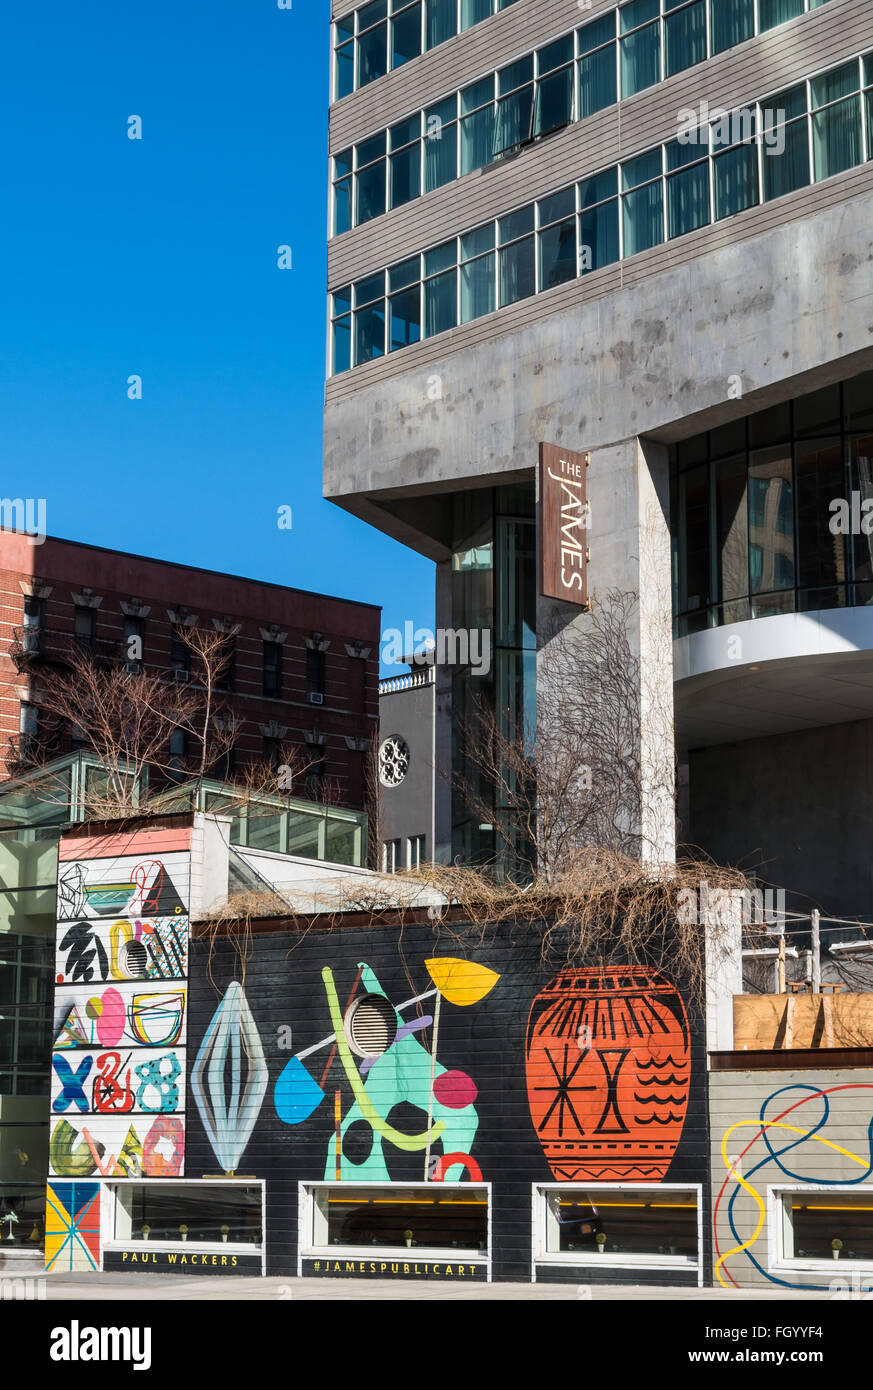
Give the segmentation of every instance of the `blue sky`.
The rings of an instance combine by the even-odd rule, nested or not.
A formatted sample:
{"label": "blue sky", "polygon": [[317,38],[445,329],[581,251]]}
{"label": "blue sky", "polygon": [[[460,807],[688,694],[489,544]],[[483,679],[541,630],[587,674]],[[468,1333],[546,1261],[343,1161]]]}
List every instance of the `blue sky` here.
{"label": "blue sky", "polygon": [[[0,493],[46,497],[49,534],[382,604],[384,628],[433,623],[433,565],[321,499],[321,442],[324,363],[329,0],[294,0],[293,11],[279,9],[277,0],[149,0],[146,4],[7,0],[0,29],[0,118],[4,132],[4,214],[0,227],[4,284],[0,349]],[[277,247],[293,247],[293,271],[277,269]],[[278,529],[277,508],[292,506],[293,530]],[[142,377],[142,401],[127,399],[130,375]],[[142,118],[142,141],[127,139],[130,115]]]}

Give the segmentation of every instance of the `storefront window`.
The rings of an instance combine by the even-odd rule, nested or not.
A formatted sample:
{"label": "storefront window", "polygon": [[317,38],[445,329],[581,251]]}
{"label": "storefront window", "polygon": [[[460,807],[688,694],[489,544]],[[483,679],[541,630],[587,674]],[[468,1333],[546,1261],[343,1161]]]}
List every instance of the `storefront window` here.
{"label": "storefront window", "polygon": [[113,1185],[111,1190],[114,1200],[113,1240],[119,1244],[172,1243],[222,1244],[260,1246],[263,1238],[263,1190],[261,1185],[244,1185],[236,1183],[176,1183],[162,1181]]}
{"label": "storefront window", "polygon": [[595,1259],[616,1263],[657,1261],[697,1264],[699,1246],[698,1193],[696,1188],[680,1189],[664,1186],[643,1190],[634,1186],[579,1188],[562,1185],[560,1189],[540,1193],[544,1230],[542,1253],[546,1256],[576,1257],[580,1264]]}
{"label": "storefront window", "polygon": [[789,1260],[827,1261],[836,1275],[839,1271],[839,1262],[858,1260],[868,1263],[873,1259],[873,1189],[865,1188],[847,1191],[844,1187],[827,1190],[798,1190],[782,1194],[782,1244],[784,1257]]}
{"label": "storefront window", "polygon": [[442,1185],[437,1193],[432,1185],[404,1187],[398,1186],[352,1188],[347,1183],[311,1189],[311,1243],[313,1250],[335,1247],[451,1252],[469,1255],[486,1255],[488,1247],[488,1191],[482,1187]]}

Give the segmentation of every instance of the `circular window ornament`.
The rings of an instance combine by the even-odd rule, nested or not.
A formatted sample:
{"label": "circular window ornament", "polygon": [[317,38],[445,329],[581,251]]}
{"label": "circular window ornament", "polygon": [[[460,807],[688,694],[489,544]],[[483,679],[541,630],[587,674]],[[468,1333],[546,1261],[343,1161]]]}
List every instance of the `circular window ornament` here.
{"label": "circular window ornament", "polygon": [[367,994],[353,1002],[347,1011],[344,1020],[344,1030],[349,1044],[358,1055],[364,1058],[373,1059],[382,1056],[394,1042],[397,1031],[397,1016],[393,1007],[383,994]]}
{"label": "circular window ornament", "polygon": [[379,773],[380,781],[387,787],[393,787],[398,785],[403,781],[409,766],[410,754],[408,746],[403,738],[399,736],[390,736],[383,741],[379,751]]}

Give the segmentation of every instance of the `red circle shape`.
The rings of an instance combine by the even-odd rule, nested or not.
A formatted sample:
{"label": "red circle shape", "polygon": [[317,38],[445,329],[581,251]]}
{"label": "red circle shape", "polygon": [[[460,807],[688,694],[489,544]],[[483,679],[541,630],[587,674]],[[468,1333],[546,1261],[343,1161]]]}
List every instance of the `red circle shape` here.
{"label": "red circle shape", "polygon": [[476,1101],[478,1091],[474,1082],[468,1074],[460,1070],[447,1070],[435,1078],[433,1088],[434,1097],[443,1106],[453,1109],[462,1109]]}

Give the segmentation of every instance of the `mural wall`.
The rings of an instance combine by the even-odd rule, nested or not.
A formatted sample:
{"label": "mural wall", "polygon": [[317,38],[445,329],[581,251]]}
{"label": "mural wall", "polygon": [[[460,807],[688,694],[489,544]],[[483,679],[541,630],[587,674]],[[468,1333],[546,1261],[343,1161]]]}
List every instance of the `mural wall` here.
{"label": "mural wall", "polygon": [[[859,1267],[852,1247],[859,1228],[845,1221],[853,1206],[873,1213],[873,1071],[864,1068],[826,1069],[819,1065],[809,1070],[727,1071],[710,1074],[714,1285],[728,1287],[835,1289],[834,1281],[850,1284]],[[869,1248],[869,1230],[860,1236],[863,1248]],[[868,1261],[868,1273],[873,1276],[873,1260]]]}
{"label": "mural wall", "polygon": [[[429,924],[411,927],[313,929],[297,933],[270,929],[256,935],[243,963],[229,941],[192,940],[187,1159],[192,1174],[244,1174],[267,1180],[267,1273],[296,1273],[299,1182],[421,1184],[491,1182],[493,1278],[530,1279],[532,1183],[617,1183],[706,1183],[709,1163],[703,1043],[700,1027],[675,985],[648,970],[548,969],[528,926],[503,927],[482,938],[470,928]],[[542,1276],[579,1281],[579,1273],[568,1267]],[[640,1280],[640,1273],[612,1269],[604,1278]],[[375,1268],[339,1272],[396,1272]]]}
{"label": "mural wall", "polygon": [[110,1178],[165,1179],[184,1175],[185,1134],[188,943],[189,829],[85,840],[75,835],[61,841],[58,880],[55,994],[46,1233],[46,1267],[55,1270],[93,1269],[100,1266],[100,1181]]}

